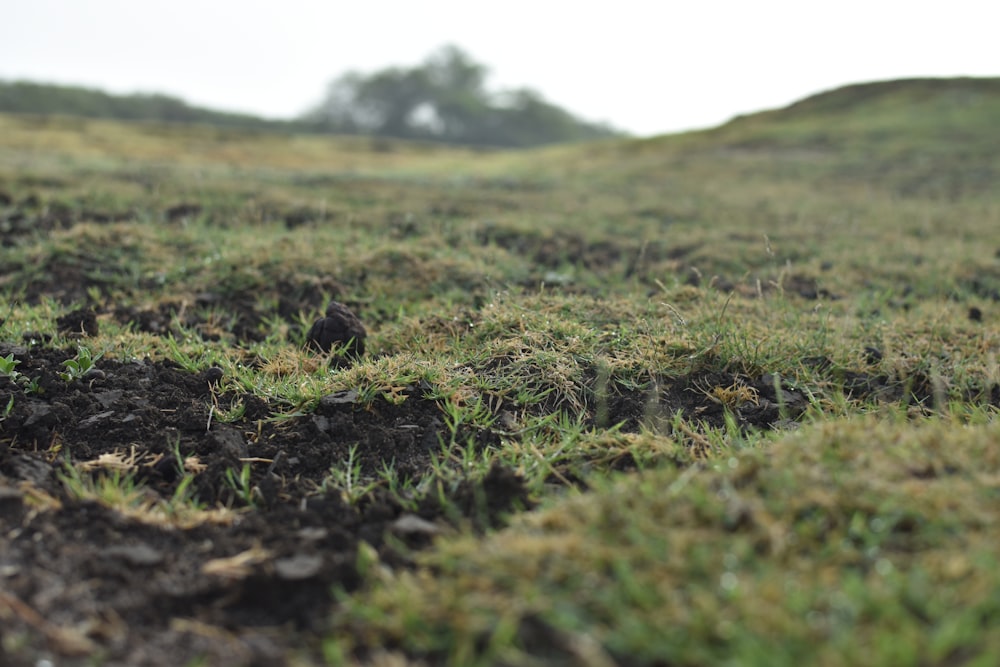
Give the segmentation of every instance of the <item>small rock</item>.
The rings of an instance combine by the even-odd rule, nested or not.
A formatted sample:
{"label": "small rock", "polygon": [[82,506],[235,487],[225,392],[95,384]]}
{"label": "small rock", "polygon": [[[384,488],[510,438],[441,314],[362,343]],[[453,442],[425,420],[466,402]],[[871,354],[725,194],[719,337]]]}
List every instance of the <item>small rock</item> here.
{"label": "small rock", "polygon": [[392,530],[398,534],[405,535],[423,534],[424,535],[435,535],[441,532],[441,528],[434,523],[426,520],[416,515],[407,513],[402,515],[391,524]]}
{"label": "small rock", "polygon": [[364,355],[366,332],[365,328],[355,314],[345,305],[335,301],[331,301],[327,308],[325,316],[315,321],[307,335],[307,345],[326,354],[336,345],[348,345],[344,361],[355,361]]}
{"label": "small rock", "polygon": [[210,386],[217,386],[223,377],[224,373],[220,367],[212,366],[204,371],[202,374],[202,379]]}
{"label": "small rock", "polygon": [[106,558],[122,560],[131,565],[136,566],[154,566],[160,564],[164,558],[160,552],[145,544],[139,544],[135,545],[120,545],[110,547],[104,550],[103,554]]}
{"label": "small rock", "polygon": [[13,479],[27,481],[44,488],[46,481],[52,477],[52,468],[43,458],[14,452],[9,452],[4,463],[6,476]]}
{"label": "small rock", "polygon": [[115,414],[115,410],[108,410],[93,415],[81,420],[78,424],[78,429],[87,429],[102,423]]}
{"label": "small rock", "polygon": [[124,391],[119,389],[117,390],[110,390],[94,393],[93,398],[105,409],[109,408],[122,398]]}
{"label": "small rock", "polygon": [[275,571],[278,577],[285,580],[300,580],[307,579],[314,576],[319,573],[322,568],[323,560],[321,556],[317,555],[301,554],[302,553],[285,558],[279,559],[274,562]]}
{"label": "small rock", "polygon": [[4,356],[7,354],[13,354],[17,358],[22,358],[28,355],[28,350],[26,347],[18,345],[6,345],[6,344],[0,347],[0,352],[5,353],[0,356]]}
{"label": "small rock", "polygon": [[331,407],[336,405],[351,404],[356,402],[358,398],[358,391],[352,389],[331,393],[323,396],[320,400],[320,408],[326,408]]}
{"label": "small rock", "polygon": [[107,376],[104,371],[93,366],[82,374],[81,379],[85,382],[91,383],[104,380]]}
{"label": "small rock", "polygon": [[55,412],[52,406],[48,404],[39,402],[30,404],[29,409],[29,413],[23,424],[26,427],[31,427],[37,425],[45,427],[53,425],[57,419]]}
{"label": "small rock", "polygon": [[297,536],[301,539],[307,541],[319,541],[325,539],[329,534],[329,529],[322,527],[306,527],[301,529],[297,532]]}
{"label": "small rock", "polygon": [[207,439],[213,450],[218,452],[227,458],[236,459],[246,458],[248,454],[247,444],[241,433],[235,428],[217,425],[208,434]]}

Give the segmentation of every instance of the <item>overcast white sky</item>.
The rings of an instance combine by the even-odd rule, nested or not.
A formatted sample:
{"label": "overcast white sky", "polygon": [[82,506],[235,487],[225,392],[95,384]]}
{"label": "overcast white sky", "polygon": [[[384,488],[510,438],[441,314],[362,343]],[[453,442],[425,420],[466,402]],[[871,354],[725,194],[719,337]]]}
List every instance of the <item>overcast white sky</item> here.
{"label": "overcast white sky", "polygon": [[22,79],[97,87],[113,92],[160,92],[179,96],[194,104],[275,117],[292,117],[320,100],[329,81],[350,68],[367,72],[394,65],[416,65],[440,45],[454,43],[491,69],[490,88],[529,87],[586,119],[605,121],[634,134],[649,135],[715,125],[737,114],[782,106],[812,93],[855,82],[918,76],[1000,76],[1000,3],[995,0],[881,0],[825,2],[802,0],[692,0],[666,1],[508,0],[488,3],[465,0],[279,0],[0,0],[0,79]]}

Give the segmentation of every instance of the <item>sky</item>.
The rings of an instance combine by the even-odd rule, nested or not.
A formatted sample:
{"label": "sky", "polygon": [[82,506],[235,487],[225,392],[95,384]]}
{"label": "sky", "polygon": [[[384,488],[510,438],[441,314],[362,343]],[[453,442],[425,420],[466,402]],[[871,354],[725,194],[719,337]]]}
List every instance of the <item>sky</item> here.
{"label": "sky", "polygon": [[836,3],[776,0],[615,0],[508,0],[488,3],[465,0],[279,0],[0,0],[0,79],[79,85],[120,93],[163,93],[183,98],[191,104],[276,118],[292,118],[321,101],[328,83],[349,69],[369,73],[389,66],[416,66],[440,46],[453,43],[490,69],[489,89],[529,88],[586,120],[602,121],[636,135],[646,136],[714,126],[741,114],[783,106],[814,93],[864,81],[931,76],[1000,76],[1000,48],[996,48],[1000,3],[995,0],[842,0]]}

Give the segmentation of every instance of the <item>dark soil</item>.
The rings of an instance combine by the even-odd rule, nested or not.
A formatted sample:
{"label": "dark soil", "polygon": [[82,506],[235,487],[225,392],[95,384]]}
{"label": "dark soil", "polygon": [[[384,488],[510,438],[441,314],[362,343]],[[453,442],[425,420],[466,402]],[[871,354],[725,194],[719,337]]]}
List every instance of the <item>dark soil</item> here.
{"label": "dark soil", "polygon": [[[282,664],[294,653],[316,654],[337,590],[350,590],[358,584],[357,549],[362,540],[376,549],[385,563],[406,567],[411,549],[427,546],[435,533],[450,524],[469,523],[481,529],[500,524],[504,515],[531,506],[521,479],[507,468],[495,467],[483,479],[443,479],[444,499],[437,492],[405,499],[379,487],[354,504],[321,486],[332,466],[345,465],[350,447],[358,443],[356,461],[369,477],[384,465],[393,464],[404,479],[428,476],[432,455],[448,437],[438,405],[415,386],[399,405],[379,400],[361,407],[353,392],[328,395],[312,414],[275,421],[268,405],[255,396],[219,394],[220,369],[191,373],[167,362],[99,360],[85,377],[67,380],[59,375],[77,351],[0,344],[0,356],[15,355],[19,378],[0,377],[0,407],[8,406],[0,425],[0,647],[0,664],[27,665],[47,656],[60,665],[86,664],[96,656],[102,665],[182,665],[202,655],[212,664]],[[73,466],[113,453],[135,458],[134,475],[152,501],[172,498],[181,479],[177,455],[201,463],[191,492],[207,507],[231,507],[224,520],[185,527],[147,518],[131,518],[99,503],[72,498],[61,478]],[[252,506],[226,479],[249,465]],[[223,423],[210,417],[240,402],[247,408],[239,422]],[[462,434],[478,437],[483,447],[495,441],[490,434]],[[95,467],[84,478],[112,474],[107,468]]]}
{"label": "dark soil", "polygon": [[[436,533],[459,524],[482,530],[501,525],[507,515],[533,505],[522,480],[511,470],[495,465],[485,477],[433,479],[432,459],[451,438],[428,386],[410,386],[399,403],[378,399],[363,405],[353,390],[326,395],[310,413],[277,419],[277,409],[255,395],[220,391],[224,373],[215,366],[195,373],[167,361],[98,359],[90,370],[72,375],[64,362],[77,356],[77,349],[56,349],[29,332],[22,345],[0,344],[0,356],[18,359],[17,375],[0,377],[0,664],[27,665],[46,657],[62,665],[87,664],[96,657],[101,665],[181,665],[202,657],[210,664],[284,664],[292,654],[317,658],[337,592],[359,586],[358,546],[367,542],[391,567],[409,567],[413,550],[428,546]],[[586,398],[596,426],[619,424],[625,432],[654,427],[701,448],[698,429],[735,423],[741,430],[791,428],[808,405],[804,395],[778,377],[718,372],[683,378],[660,377],[639,391],[614,386]],[[130,471],[147,502],[167,502],[181,491],[181,465],[198,463],[189,494],[206,508],[229,508],[217,520],[186,524],[149,513],[128,514],[71,494],[64,478],[72,472],[85,481],[114,474],[106,457],[112,453],[131,462]],[[365,480],[389,465],[398,471],[400,482],[432,479],[423,492],[397,493],[378,486],[353,502],[324,485],[332,468],[344,468],[351,456]],[[855,397],[912,391],[915,401],[930,394],[929,386],[902,386],[876,374],[843,372],[843,391]],[[83,309],[66,314],[57,324],[67,335],[84,337],[95,330],[94,310]],[[461,432],[456,440],[485,448],[499,446],[500,436],[488,430]],[[678,431],[673,416],[680,411],[693,429]],[[237,421],[223,422],[220,417],[240,405],[243,409]],[[249,475],[245,489],[233,483],[245,469]],[[726,395],[724,388],[744,389],[740,398]]]}
{"label": "dark soil", "polygon": [[[708,372],[680,378],[659,377],[643,390],[617,393],[608,398],[607,426],[621,424],[624,431],[636,431],[643,427],[672,432],[671,422],[677,413],[681,413],[688,422],[704,427],[719,428],[726,425],[727,415],[744,431],[778,429],[790,426],[807,408],[807,399],[802,393],[782,384],[781,379],[768,374],[753,378],[725,372]],[[725,390],[733,387],[746,389],[742,395],[727,396]]]}

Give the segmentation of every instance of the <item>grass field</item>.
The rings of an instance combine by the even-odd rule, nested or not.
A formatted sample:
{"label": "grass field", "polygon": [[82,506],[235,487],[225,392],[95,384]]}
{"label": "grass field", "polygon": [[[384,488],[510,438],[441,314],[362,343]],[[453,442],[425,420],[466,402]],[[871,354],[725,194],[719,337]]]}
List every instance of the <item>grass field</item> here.
{"label": "grass field", "polygon": [[[520,152],[476,151],[357,138],[325,138],[58,118],[0,117],[0,659],[19,665],[341,664],[568,665],[992,665],[1000,663],[1000,189],[1000,83],[956,78],[849,87],[704,132]],[[306,331],[331,298],[352,307],[367,327],[367,355],[351,366],[307,349]]]}

